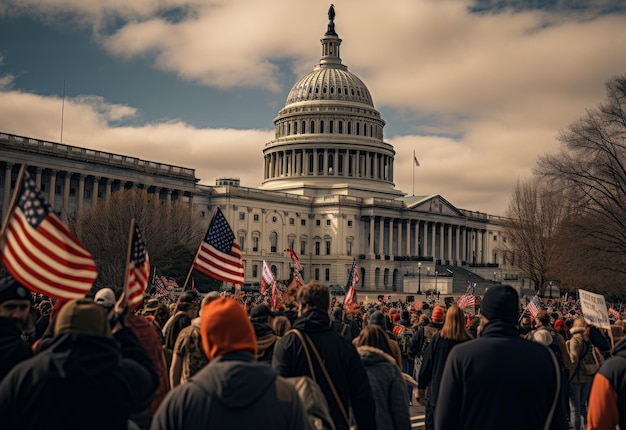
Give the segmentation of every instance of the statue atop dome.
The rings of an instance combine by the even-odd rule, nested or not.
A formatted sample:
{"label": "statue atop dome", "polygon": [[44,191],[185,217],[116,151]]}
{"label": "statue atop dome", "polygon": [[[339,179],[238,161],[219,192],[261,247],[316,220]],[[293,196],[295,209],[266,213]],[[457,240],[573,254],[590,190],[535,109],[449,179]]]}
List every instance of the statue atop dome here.
{"label": "statue atop dome", "polygon": [[326,36],[330,35],[337,36],[337,34],[335,31],[334,25],[335,11],[334,6],[332,3],[329,8],[328,13],[329,22],[327,31],[325,34]]}

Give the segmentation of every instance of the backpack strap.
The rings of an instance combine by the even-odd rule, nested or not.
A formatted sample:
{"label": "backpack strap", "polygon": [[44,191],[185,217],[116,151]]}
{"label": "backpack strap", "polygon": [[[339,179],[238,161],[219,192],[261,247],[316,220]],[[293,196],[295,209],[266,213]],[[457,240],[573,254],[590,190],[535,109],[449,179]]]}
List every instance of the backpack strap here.
{"label": "backpack strap", "polygon": [[553,362],[555,368],[556,378],[556,388],[554,398],[544,426],[544,430],[549,430],[551,426],[552,419],[557,405],[560,394],[561,388],[561,374],[558,362],[554,353],[548,348],[549,354]]}
{"label": "backpack strap", "polygon": [[301,332],[297,329],[290,329],[285,335],[289,333],[294,333],[300,340],[303,347],[308,364],[312,380],[313,379],[317,383],[314,369],[311,358],[310,353],[308,349],[303,336]]}

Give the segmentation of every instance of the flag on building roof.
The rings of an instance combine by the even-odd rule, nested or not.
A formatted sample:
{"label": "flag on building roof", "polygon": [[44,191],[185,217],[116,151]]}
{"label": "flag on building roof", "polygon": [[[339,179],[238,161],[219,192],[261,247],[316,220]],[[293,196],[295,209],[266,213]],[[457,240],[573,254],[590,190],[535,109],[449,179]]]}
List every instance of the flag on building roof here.
{"label": "flag on building roof", "polygon": [[272,285],[275,281],[274,276],[270,269],[267,265],[265,260],[263,260],[262,268],[261,289],[261,294],[265,294],[266,291],[268,287]]}
{"label": "flag on building roof", "polygon": [[303,268],[296,254],[291,248],[288,248],[284,251],[287,251],[289,253],[294,265],[294,267],[297,271],[302,272]]}
{"label": "flag on building roof", "polygon": [[353,260],[352,266],[350,270],[348,281],[346,289],[346,295],[344,299],[344,305],[348,305],[352,304],[356,302],[356,285],[360,280],[360,275],[357,263],[355,258]]}
{"label": "flag on building roof", "polygon": [[237,285],[243,285],[244,281],[244,273],[241,248],[239,244],[235,241],[235,237],[233,232],[221,210],[218,208],[211,222],[205,237],[199,248],[193,263],[194,268],[216,279],[231,283]]}
{"label": "flag on building roof", "polygon": [[97,268],[91,255],[62,221],[58,217],[37,188],[34,180],[24,171],[23,180],[16,182],[16,203],[11,209],[7,218],[4,233],[0,239],[0,252],[5,266],[18,281],[32,291],[64,301],[84,297],[91,288],[97,276]]}
{"label": "flag on building roof", "polygon": [[414,162],[415,166],[420,166],[420,164],[416,156],[415,152],[414,150],[413,159],[414,157]]}
{"label": "flag on building roof", "polygon": [[125,289],[129,310],[133,310],[139,306],[143,300],[148,282],[150,273],[150,268],[149,257],[138,225],[133,218],[131,222],[131,238],[129,248]]}
{"label": "flag on building roof", "polygon": [[540,300],[537,294],[536,294],[528,304],[527,309],[532,316],[535,317],[541,309],[541,305]]}

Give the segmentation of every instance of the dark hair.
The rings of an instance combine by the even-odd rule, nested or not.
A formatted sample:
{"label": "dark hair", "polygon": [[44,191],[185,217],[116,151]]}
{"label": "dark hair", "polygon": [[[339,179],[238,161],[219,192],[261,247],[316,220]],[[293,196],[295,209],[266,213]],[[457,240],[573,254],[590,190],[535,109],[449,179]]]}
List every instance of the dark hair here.
{"label": "dark hair", "polygon": [[297,301],[302,305],[309,305],[311,308],[320,310],[324,312],[328,312],[330,305],[330,296],[328,287],[318,282],[314,281],[304,285],[297,291]]}
{"label": "dark hair", "polygon": [[550,314],[546,311],[544,310],[540,310],[537,314],[535,318],[536,320],[540,321],[543,326],[549,327],[550,325],[551,318]]}
{"label": "dark hair", "polygon": [[355,339],[355,346],[370,346],[379,349],[392,356],[394,356],[389,346],[388,337],[384,330],[376,325],[370,324],[363,328]]}

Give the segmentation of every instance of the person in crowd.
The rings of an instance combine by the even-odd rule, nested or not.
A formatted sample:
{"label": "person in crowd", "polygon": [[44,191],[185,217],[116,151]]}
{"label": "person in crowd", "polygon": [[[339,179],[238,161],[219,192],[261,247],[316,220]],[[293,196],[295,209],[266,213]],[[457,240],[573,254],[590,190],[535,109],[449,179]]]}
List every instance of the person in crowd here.
{"label": "person in crowd", "polygon": [[254,328],[257,345],[257,359],[260,361],[271,365],[275,345],[277,340],[277,336],[273,328],[273,320],[276,315],[266,304],[259,304],[252,308],[250,312],[250,319]]}
{"label": "person in crowd", "polygon": [[626,429],[626,338],[615,345],[612,351],[611,357],[604,362],[593,380],[588,404],[587,423],[587,430],[613,430],[617,425],[621,429]]}
{"label": "person in crowd", "polygon": [[507,285],[495,285],[486,290],[481,303],[481,335],[477,339],[457,345],[450,352],[445,364],[435,411],[435,428],[439,430],[488,429],[566,429],[566,423],[561,411],[557,406],[560,380],[560,374],[556,360],[547,348],[520,337],[517,325],[519,313],[519,299],[516,289]]}
{"label": "person in crowd", "polygon": [[161,334],[161,341],[164,345],[165,339],[163,332],[163,328],[170,316],[169,309],[167,305],[156,298],[150,298],[145,304],[141,312],[142,315],[155,326],[155,327]]}
{"label": "person in crowd", "polygon": [[[394,359],[400,369],[402,370],[402,354],[398,343],[392,332],[386,329],[387,325],[386,320],[383,314],[379,311],[373,311],[369,317],[367,325],[373,325],[377,326],[382,329],[385,333],[387,337],[387,341],[390,352],[390,354]],[[352,342],[356,346],[355,342],[356,338]]]}
{"label": "person in crowd", "polygon": [[416,331],[410,346],[410,354],[413,356],[422,358],[425,350],[428,344],[432,339],[432,338],[443,326],[445,315],[445,311],[443,307],[439,306],[435,306],[432,311],[431,316],[431,322],[422,327]]}
{"label": "person in crowd", "polygon": [[291,322],[286,316],[282,315],[277,315],[273,321],[273,327],[275,332],[278,338],[280,338],[291,329]]}
{"label": "person in crowd", "polygon": [[115,303],[116,305],[116,296],[114,291],[110,288],[105,287],[97,291],[94,297],[94,301],[105,309],[106,314],[109,319],[113,318]]}
{"label": "person in crowd", "polygon": [[388,337],[381,327],[371,324],[364,328],[354,341],[358,352],[366,371],[373,394],[376,410],[376,424],[378,430],[411,430],[411,424],[407,398],[402,394],[405,389],[404,379],[389,349]]}
{"label": "person in crowd", "polygon": [[557,319],[556,321],[555,319],[553,326],[555,331],[563,338],[564,342],[565,342],[570,339],[569,329],[567,327],[565,321],[561,319]]}
{"label": "person in crowd", "polygon": [[[402,372],[408,375],[413,375],[415,370],[414,365],[415,356],[411,354],[411,344],[415,333],[410,325],[410,315],[408,310],[401,310],[400,314],[396,313],[393,317],[398,316],[398,322],[394,329],[393,333],[397,340],[401,352]],[[413,385],[407,382],[407,393],[409,405],[412,405]]]}
{"label": "person in crowd", "polygon": [[53,323],[53,337],[48,347],[33,357],[18,364],[5,378],[0,385],[0,414],[3,428],[12,429],[107,429],[129,429],[129,418],[133,412],[139,412],[149,406],[158,383],[158,379],[150,358],[130,328],[124,326],[124,312],[116,313],[113,331],[103,308],[90,299],[76,299],[68,302],[62,307]]}
{"label": "person in crowd", "polygon": [[346,307],[345,310],[351,331],[351,340],[357,337],[360,332],[363,326],[363,315],[361,306],[355,304]]}
{"label": "person in crowd", "polygon": [[526,337],[533,329],[532,323],[531,319],[529,315],[523,315],[520,323],[519,330],[520,334],[522,337]]}
{"label": "person in crowd", "polygon": [[333,307],[331,314],[331,327],[338,333],[348,341],[352,341],[352,338],[350,326],[343,321],[343,309],[340,307]]}
{"label": "person in crowd", "polygon": [[0,382],[16,364],[33,356],[33,352],[29,344],[22,338],[22,334],[26,331],[29,325],[29,315],[31,304],[31,295],[30,291],[11,276],[6,276],[0,279]]}
{"label": "person in crowd", "polygon": [[202,309],[200,331],[203,349],[210,363],[192,377],[188,383],[180,385],[170,392],[153,418],[151,430],[174,430],[217,429],[221,428],[270,430],[305,429],[307,424],[302,403],[292,385],[280,377],[271,367],[256,360],[257,346],[252,325],[242,306],[232,299],[218,298],[205,305]]}
{"label": "person in crowd", "polygon": [[452,348],[461,343],[473,339],[465,324],[464,312],[458,306],[453,304],[447,310],[444,323],[440,331],[434,335],[432,340],[426,349],[423,362],[418,377],[418,396],[422,404],[425,404],[425,426],[426,430],[434,430],[434,413],[441,380],[443,376],[444,368],[447,358]]}
{"label": "person in crowd", "polygon": [[[318,383],[327,401],[337,430],[347,430],[350,425],[347,413],[352,408],[357,425],[360,430],[375,428],[375,405],[365,369],[354,347],[330,327],[329,307],[330,303],[328,287],[316,282],[311,282],[299,288],[297,295],[300,317],[293,323],[293,329],[278,341],[275,348],[272,365],[283,377],[310,376]],[[303,347],[307,347],[310,353],[314,374],[311,374],[308,360]],[[293,330],[298,330],[307,344],[303,346],[301,338]],[[326,378],[321,366],[325,366],[330,378]],[[314,349],[318,352],[322,362],[316,356]]]}
{"label": "person in crowd", "polygon": [[168,369],[171,365],[172,355],[176,340],[181,330],[190,325],[193,318],[198,317],[199,306],[197,300],[197,295],[193,294],[187,294],[192,292],[187,291],[180,295],[174,313],[167,321],[163,328],[164,342],[164,348]]}
{"label": "person in crowd", "polygon": [[590,329],[582,316],[575,319],[570,330],[571,336],[568,345],[569,354],[572,364],[572,368],[570,380],[570,402],[573,415],[573,424],[575,430],[580,430],[586,427],[587,406],[593,378],[600,367],[594,354],[594,347],[589,337]]}
{"label": "person in crowd", "polygon": [[610,355],[611,346],[607,331],[605,329],[601,329],[593,325],[589,325],[589,330],[588,335],[589,339],[593,345],[599,353],[599,360],[603,361],[609,357]]}

